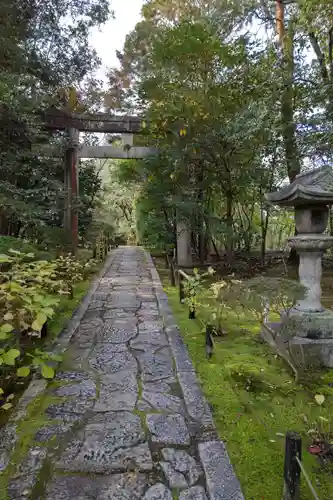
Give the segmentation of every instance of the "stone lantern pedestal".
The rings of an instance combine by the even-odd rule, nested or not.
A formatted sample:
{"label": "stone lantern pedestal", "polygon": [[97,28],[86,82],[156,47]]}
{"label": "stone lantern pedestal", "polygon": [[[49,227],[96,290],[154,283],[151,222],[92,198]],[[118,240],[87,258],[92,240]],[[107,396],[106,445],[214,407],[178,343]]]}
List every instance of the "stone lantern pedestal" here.
{"label": "stone lantern pedestal", "polygon": [[329,211],[328,206],[333,204],[333,173],[331,167],[323,167],[297,176],[293,183],[277,192],[266,195],[267,200],[276,205],[295,207],[295,219],[298,235],[288,239],[290,246],[296,249],[300,257],[299,270],[299,279],[305,290],[305,295],[288,314],[288,318],[284,318],[281,335],[287,334],[295,348],[299,346],[308,359],[329,367],[333,367],[333,312],[324,308],[321,303],[322,256],[327,249],[333,246],[333,237],[323,234],[327,225]]}

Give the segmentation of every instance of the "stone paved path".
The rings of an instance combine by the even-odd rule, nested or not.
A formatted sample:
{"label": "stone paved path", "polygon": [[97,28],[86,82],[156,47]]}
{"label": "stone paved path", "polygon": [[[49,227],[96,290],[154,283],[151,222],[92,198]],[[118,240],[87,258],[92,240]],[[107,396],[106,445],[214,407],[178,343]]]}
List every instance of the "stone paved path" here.
{"label": "stone paved path", "polygon": [[13,447],[18,441],[17,432],[20,419],[28,416],[27,401],[30,405],[34,397],[57,397],[52,403],[46,406],[45,415],[47,419],[34,435],[34,442],[16,470],[11,470],[8,492],[9,499],[80,500],[242,500],[243,496],[223,445],[217,438],[209,407],[203,397],[185,347],[175,324],[158,276],[150,257],[141,248],[123,246],[112,253],[105,274],[100,280],[82,318],[70,340],[70,345],[65,357],[65,369],[57,375],[57,383],[45,388],[42,381],[36,381],[29,388],[19,406],[19,415],[3,429],[0,446],[0,468],[11,467]]}

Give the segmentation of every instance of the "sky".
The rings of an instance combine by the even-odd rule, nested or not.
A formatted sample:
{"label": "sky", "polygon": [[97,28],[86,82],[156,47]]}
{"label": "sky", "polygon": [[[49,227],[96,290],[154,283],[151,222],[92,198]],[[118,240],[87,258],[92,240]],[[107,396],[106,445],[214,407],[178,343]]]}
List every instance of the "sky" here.
{"label": "sky", "polygon": [[117,50],[122,50],[126,36],[135,26],[140,19],[140,12],[145,0],[110,0],[111,9],[114,10],[115,18],[109,21],[99,29],[95,29],[91,30],[90,39],[92,45],[95,49],[102,60],[102,66],[98,72],[97,76],[101,79],[105,81],[105,75],[108,68],[118,66],[118,61],[116,55]]}

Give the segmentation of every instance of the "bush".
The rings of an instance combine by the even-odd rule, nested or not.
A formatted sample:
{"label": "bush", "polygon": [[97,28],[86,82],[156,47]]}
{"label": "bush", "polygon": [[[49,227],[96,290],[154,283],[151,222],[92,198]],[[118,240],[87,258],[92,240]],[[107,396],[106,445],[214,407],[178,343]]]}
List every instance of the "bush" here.
{"label": "bush", "polygon": [[[291,338],[294,333],[288,330],[289,319],[288,314],[295,302],[304,296],[304,287],[297,282],[282,278],[278,278],[256,277],[245,281],[232,280],[219,282],[215,285],[217,289],[217,298],[225,308],[238,312],[246,312],[251,314],[260,324],[262,329],[261,332],[263,338],[278,355],[283,358],[295,374],[295,379],[298,380],[300,369],[304,369],[304,360],[296,358],[292,349]],[[269,312],[279,315],[283,311],[285,316],[276,327],[267,322]],[[288,335],[284,334],[288,331]]]}

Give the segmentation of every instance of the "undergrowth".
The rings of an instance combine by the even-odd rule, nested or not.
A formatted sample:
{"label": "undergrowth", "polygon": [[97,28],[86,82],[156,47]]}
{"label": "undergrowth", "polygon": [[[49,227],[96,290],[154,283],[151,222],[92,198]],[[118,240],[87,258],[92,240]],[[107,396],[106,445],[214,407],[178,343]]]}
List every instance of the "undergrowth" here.
{"label": "undergrowth", "polygon": [[[247,315],[238,316],[229,312],[225,319],[224,330],[227,336],[214,338],[214,354],[210,361],[205,356],[203,323],[211,314],[209,307],[199,311],[195,320],[188,320],[188,307],[179,303],[178,289],[168,285],[167,272],[161,264],[159,270],[172,309],[195,367],[205,395],[213,409],[214,419],[220,436],[226,444],[231,460],[241,484],[246,500],[280,500],[282,495],[283,479],[284,437],[287,431],[295,431],[301,433],[303,440],[303,463],[320,498],[325,500],[333,498],[332,465],[321,466],[316,458],[307,451],[310,440],[311,429],[318,427],[319,418],[326,419],[333,433],[333,390],[331,386],[333,379],[333,370],[322,373],[310,373],[303,383],[298,385],[282,360],[277,358],[267,345],[258,340],[259,325]],[[302,500],[312,500],[312,495],[302,477]],[[209,304],[211,298],[207,286],[199,300]],[[316,393],[325,395],[325,403],[320,407],[315,400]]]}

